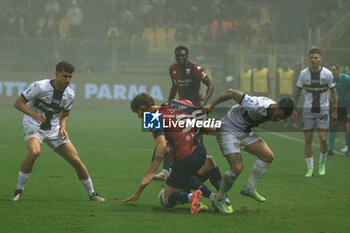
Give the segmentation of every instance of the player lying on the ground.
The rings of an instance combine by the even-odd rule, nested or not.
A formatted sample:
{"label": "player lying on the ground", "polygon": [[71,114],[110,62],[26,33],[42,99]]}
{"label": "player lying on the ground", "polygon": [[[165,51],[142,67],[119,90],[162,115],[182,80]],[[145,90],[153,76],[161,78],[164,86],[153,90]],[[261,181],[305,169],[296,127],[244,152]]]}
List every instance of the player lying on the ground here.
{"label": "player lying on the ground", "polygon": [[[172,170],[166,182],[166,186],[164,192],[164,201],[165,205],[171,207],[179,204],[183,204],[191,202],[191,213],[194,214],[198,212],[199,206],[199,200],[202,194],[213,202],[216,195],[211,191],[195,176],[205,163],[207,158],[205,149],[199,141],[199,129],[195,127],[183,128],[178,124],[177,126],[172,125],[170,128],[153,129],[152,132],[157,145],[154,154],[153,159],[147,170],[137,191],[134,195],[124,200],[123,202],[134,201],[140,198],[141,193],[153,177],[165,154],[167,141],[171,144],[174,150],[174,161],[172,165]],[[132,111],[138,114],[139,118],[143,118],[144,112],[156,112],[160,117],[166,121],[170,121],[177,122],[180,115],[184,119],[192,119],[191,115],[200,108],[193,106],[189,101],[177,101],[173,100],[168,103],[161,106],[156,106],[152,97],[148,93],[143,93],[136,96],[131,103],[131,107]],[[183,191],[185,190],[196,190],[193,194]]]}
{"label": "player lying on the ground", "polygon": [[[212,156],[208,155],[207,156],[204,164],[200,169],[195,176],[196,176],[202,184],[208,180],[213,185],[218,192],[219,190],[220,183],[222,179],[221,173],[218,166],[217,165],[215,160]],[[168,142],[167,145],[166,152],[164,156],[165,157],[166,156],[172,164],[174,157],[173,150],[170,144]],[[232,207],[228,198],[227,196],[224,200],[227,206],[231,211]],[[201,203],[200,208],[201,209],[208,209],[208,207]],[[214,134],[214,129],[209,129],[213,132],[211,132],[206,134]],[[160,198],[161,203],[164,207],[165,206],[163,201],[164,200]],[[190,193],[190,187],[189,190],[183,190]]]}
{"label": "player lying on the ground", "polygon": [[220,129],[217,129],[216,135],[218,143],[223,155],[228,161],[230,168],[223,176],[217,198],[213,203],[216,208],[225,213],[233,213],[227,207],[224,201],[228,191],[232,188],[233,184],[243,169],[243,161],[241,156],[240,149],[243,149],[258,158],[253,167],[252,172],[241,193],[243,195],[251,197],[260,202],[267,201],[264,197],[258,194],[255,188],[256,181],[263,176],[267,170],[274,157],[273,153],[265,142],[257,135],[250,130],[262,123],[269,121],[279,121],[285,119],[290,116],[294,108],[294,102],[289,98],[284,98],[277,103],[266,97],[253,97],[233,89],[229,89],[218,97],[212,104],[202,107],[203,113],[208,113],[212,112],[213,108],[220,103],[233,99],[239,104],[233,106],[222,119],[222,125]]}

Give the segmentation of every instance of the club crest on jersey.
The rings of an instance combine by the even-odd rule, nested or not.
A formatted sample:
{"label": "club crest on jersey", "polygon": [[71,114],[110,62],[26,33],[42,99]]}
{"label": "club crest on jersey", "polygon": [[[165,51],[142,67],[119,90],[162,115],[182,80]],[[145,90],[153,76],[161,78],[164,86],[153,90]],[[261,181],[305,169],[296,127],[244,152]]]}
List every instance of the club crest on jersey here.
{"label": "club crest on jersey", "polygon": [[29,94],[31,92],[31,88],[27,90],[26,93],[27,94]]}
{"label": "club crest on jersey", "polygon": [[191,69],[186,69],[186,74],[189,75],[191,71]]}
{"label": "club crest on jersey", "polygon": [[65,98],[63,101],[63,106],[65,106],[67,102],[67,100]]}
{"label": "club crest on jersey", "polygon": [[234,146],[235,149],[239,149],[239,143],[234,143],[233,142]]}
{"label": "club crest on jersey", "polygon": [[146,129],[160,129],[161,127],[161,123],[160,118],[161,114],[158,110],[155,112],[144,112],[143,115],[143,128]]}
{"label": "club crest on jersey", "polygon": [[253,98],[252,100],[250,97],[247,97],[245,101],[250,103],[254,104]]}
{"label": "club crest on jersey", "polygon": [[325,84],[326,82],[326,78],[324,77],[322,77],[320,78],[321,82],[320,80],[321,84]]}

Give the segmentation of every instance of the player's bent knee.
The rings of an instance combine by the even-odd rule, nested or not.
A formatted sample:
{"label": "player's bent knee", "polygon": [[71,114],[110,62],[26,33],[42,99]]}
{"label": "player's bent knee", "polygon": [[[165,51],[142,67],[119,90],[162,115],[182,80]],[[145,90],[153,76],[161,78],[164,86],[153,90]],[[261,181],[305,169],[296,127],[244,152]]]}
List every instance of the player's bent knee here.
{"label": "player's bent knee", "polygon": [[212,156],[208,155],[206,158],[206,165],[208,169],[212,169],[216,167],[217,166],[215,160]]}
{"label": "player's bent knee", "polygon": [[324,143],[323,144],[327,143],[327,137],[325,136],[321,136],[320,139],[320,143]]}
{"label": "player's bent knee", "polygon": [[271,153],[269,153],[265,156],[264,157],[262,160],[265,162],[270,163],[272,163],[274,159],[274,155],[271,151]]}
{"label": "player's bent knee", "polygon": [[231,172],[237,177],[238,177],[241,172],[242,172],[244,167],[243,164],[243,163],[239,164],[236,164],[230,167]]}
{"label": "player's bent knee", "polygon": [[83,168],[84,166],[85,168],[85,166],[80,159],[74,159],[71,163],[71,164],[75,169],[79,169],[79,170]]}
{"label": "player's bent knee", "polygon": [[305,138],[305,144],[310,145],[311,145],[313,140],[308,138]]}
{"label": "player's bent knee", "polygon": [[36,151],[32,151],[28,153],[28,157],[32,160],[36,160],[39,156],[40,155],[40,151],[38,150],[34,150]]}
{"label": "player's bent knee", "polygon": [[176,205],[172,205],[168,203],[168,199],[165,200],[161,201],[160,200],[160,204],[165,208],[172,208]]}

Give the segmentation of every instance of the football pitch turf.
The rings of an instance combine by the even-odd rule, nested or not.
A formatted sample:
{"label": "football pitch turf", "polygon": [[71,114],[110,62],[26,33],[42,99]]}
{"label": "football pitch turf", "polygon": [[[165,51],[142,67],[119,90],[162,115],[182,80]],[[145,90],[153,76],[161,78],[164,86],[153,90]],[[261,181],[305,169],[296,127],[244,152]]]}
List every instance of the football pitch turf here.
{"label": "football pitch turf", "polygon": [[[112,109],[73,107],[67,129],[71,140],[78,150],[80,157],[87,167],[93,181],[95,190],[107,199],[105,203],[90,202],[72,167],[44,144],[41,154],[35,164],[33,171],[19,202],[10,202],[9,198],[15,188],[20,165],[26,153],[22,129],[22,114],[12,107],[1,107],[0,120],[1,129],[0,142],[0,233],[44,232],[48,233],[61,232],[140,232],[144,233],[171,232],[287,232],[338,232],[349,232],[350,226],[350,159],[338,154],[327,159],[327,173],[325,177],[317,176],[319,151],[317,134],[314,138],[315,177],[304,178],[306,168],[303,150],[303,134],[299,132],[258,133],[268,144],[276,156],[266,175],[258,181],[257,190],[267,199],[266,203],[260,204],[249,198],[241,196],[239,193],[250,173],[256,157],[243,153],[245,168],[228,194],[235,212],[229,216],[215,212],[209,201],[203,198],[203,202],[210,206],[210,211],[193,216],[189,212],[189,205],[177,206],[171,209],[161,207],[157,198],[158,194],[164,183],[159,181],[152,181],[144,191],[140,199],[135,202],[123,204],[122,200],[134,194],[151,159],[155,143],[150,133],[141,131],[141,120],[127,108]],[[214,136],[205,136],[205,144],[209,154],[214,156],[223,174],[228,168],[227,163],[221,155]],[[339,151],[344,145],[344,132],[338,134],[335,150]],[[208,183],[209,188],[215,189]]]}

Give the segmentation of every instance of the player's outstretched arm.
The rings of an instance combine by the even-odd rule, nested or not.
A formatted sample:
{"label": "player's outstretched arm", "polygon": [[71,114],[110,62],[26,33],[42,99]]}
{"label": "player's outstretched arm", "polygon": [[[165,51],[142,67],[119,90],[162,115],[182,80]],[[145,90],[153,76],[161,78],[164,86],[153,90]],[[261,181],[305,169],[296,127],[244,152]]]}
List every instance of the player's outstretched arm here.
{"label": "player's outstretched arm", "polygon": [[294,101],[295,107],[292,113],[292,119],[294,122],[298,114],[297,113],[296,108],[302,91],[302,88],[297,87],[295,91],[294,97]]}
{"label": "player's outstretched arm", "polygon": [[[206,105],[207,103],[207,102],[212,95],[214,91],[214,86],[212,82],[211,82],[209,78],[208,79],[204,79],[202,82],[207,86],[207,89],[206,94],[203,100],[203,105]],[[200,105],[199,107],[201,107]]]}
{"label": "player's outstretched arm", "polygon": [[164,135],[160,135],[155,139],[157,144],[156,150],[153,159],[151,163],[147,169],[139,187],[135,194],[128,198],[124,200],[123,199],[123,203],[131,201],[135,201],[139,199],[143,191],[148,184],[153,178],[164,156],[166,148],[166,142],[165,137]]}
{"label": "player's outstretched arm", "polygon": [[14,105],[15,109],[16,108],[20,111],[30,116],[34,119],[40,123],[44,123],[46,119],[46,116],[43,114],[37,113],[33,111],[26,105],[26,100],[22,97],[24,96],[19,96],[15,102]]}
{"label": "player's outstretched arm", "polygon": [[209,113],[212,111],[215,106],[221,103],[232,99],[239,103],[241,102],[244,95],[244,93],[234,89],[229,89],[223,93],[215,100],[210,104],[202,108],[203,112],[208,114]]}

